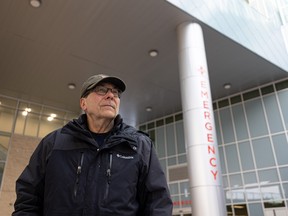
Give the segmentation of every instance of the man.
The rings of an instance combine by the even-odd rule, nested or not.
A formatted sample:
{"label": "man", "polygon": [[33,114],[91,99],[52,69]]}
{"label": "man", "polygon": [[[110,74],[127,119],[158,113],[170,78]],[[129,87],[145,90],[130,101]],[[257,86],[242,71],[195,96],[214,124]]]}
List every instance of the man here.
{"label": "man", "polygon": [[12,216],[93,216],[172,216],[172,205],[165,177],[153,148],[151,140],[143,133],[124,123],[119,114],[120,97],[126,87],[123,81],[116,77],[104,75],[96,75],[89,78],[83,85],[81,92],[80,105],[85,114],[70,122],[62,128],[51,133],[44,138],[37,147],[25,169],[16,182],[16,190],[17,198],[14,206],[15,210]]}

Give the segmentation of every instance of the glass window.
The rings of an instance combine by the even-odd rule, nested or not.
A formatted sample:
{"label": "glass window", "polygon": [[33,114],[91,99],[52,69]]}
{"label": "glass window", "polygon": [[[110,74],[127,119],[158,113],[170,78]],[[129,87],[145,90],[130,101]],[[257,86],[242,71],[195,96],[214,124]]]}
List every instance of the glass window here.
{"label": "glass window", "polygon": [[254,169],[254,165],[252,153],[251,149],[250,144],[249,142],[240,142],[238,146],[240,155],[241,162],[242,168],[245,172],[245,170],[249,170]]}
{"label": "glass window", "polygon": [[1,144],[3,148],[8,149],[9,142],[10,138],[10,134],[1,134],[0,132],[0,146]]}
{"label": "glass window", "polygon": [[169,188],[171,195],[178,195],[179,193],[178,183],[172,183],[174,184],[169,184]]}
{"label": "glass window", "polygon": [[159,119],[161,120],[157,120],[156,123],[156,127],[159,127],[164,125],[164,119]]}
{"label": "glass window", "polygon": [[267,125],[265,119],[266,119],[264,113],[261,101],[260,99],[255,99],[257,100],[248,101],[244,103],[246,112],[249,129],[251,137],[255,137],[263,135],[266,135],[268,132]]}
{"label": "glass window", "polygon": [[217,141],[218,145],[219,145],[223,144],[221,134],[220,125],[219,127],[220,123],[218,116],[218,111],[215,111],[214,114],[215,125],[217,137]]}
{"label": "glass window", "polygon": [[190,195],[189,187],[190,189],[189,185],[189,181],[183,181],[185,182],[181,182],[180,185],[180,193],[185,195],[187,198],[189,193]]}
{"label": "glass window", "polygon": [[286,199],[288,199],[288,183],[283,183],[284,194]]}
{"label": "glass window", "polygon": [[267,117],[269,124],[268,123],[270,130],[271,133],[275,133],[281,131],[283,131],[284,128],[283,127],[279,109],[278,106],[277,99],[276,101],[276,97],[273,93],[273,95],[265,96],[263,99],[265,107]]}
{"label": "glass window", "polygon": [[247,208],[246,204],[236,204],[238,205],[233,205],[235,216],[248,216]]}
{"label": "glass window", "polygon": [[262,139],[257,139],[252,141],[252,144],[254,152],[256,164],[257,168],[263,168],[273,166],[275,166],[275,162],[271,145],[269,138],[260,138]]}
{"label": "glass window", "polygon": [[286,210],[282,208],[283,209],[276,209],[274,208],[285,207],[285,202],[281,200],[267,200],[269,201],[265,201],[264,204],[265,209],[265,213],[268,213],[269,211],[269,210],[266,210],[270,208],[270,213],[270,214],[274,214],[274,216],[276,212],[276,216],[280,215],[280,216],[284,214],[286,216]]}
{"label": "glass window", "polygon": [[51,132],[62,127],[63,125],[63,120],[61,119],[56,118],[51,120],[52,119],[48,120],[48,117],[50,116],[42,116],[40,120],[40,125],[38,137],[43,137],[50,133]]}
{"label": "glass window", "polygon": [[2,178],[4,169],[5,163],[4,161],[0,161],[0,185],[1,187]]}
{"label": "glass window", "polygon": [[[44,107],[42,111],[42,114],[41,115],[47,118],[46,119],[47,121],[48,117],[53,117],[52,121],[54,119],[60,119],[58,120],[62,119],[61,120],[65,119],[66,113],[66,112],[58,110],[56,110],[52,108]],[[63,125],[63,122],[60,124]]]}
{"label": "glass window", "polygon": [[166,118],[165,119],[165,124],[169,124],[174,122],[174,116],[170,116]]}
{"label": "glass window", "polygon": [[183,194],[185,195],[181,195],[181,206],[184,208],[191,207],[191,203],[192,203],[190,194]]}
{"label": "glass window", "polygon": [[39,114],[29,113],[27,117],[26,115],[26,124],[24,128],[24,135],[28,136],[32,136],[37,137],[39,128]]}
{"label": "glass window", "polygon": [[282,195],[280,187],[280,185],[270,185],[268,186],[261,186],[261,191],[263,200],[276,201],[282,200]]}
{"label": "glass window", "polygon": [[233,211],[231,205],[227,205],[229,206],[226,206],[227,216],[233,216]]}
{"label": "glass window", "polygon": [[245,191],[246,197],[248,201],[260,201],[261,199],[261,195],[260,188],[258,187],[248,187],[250,188],[246,188]]}
{"label": "glass window", "polygon": [[12,132],[13,124],[13,122],[16,110],[15,109],[6,107],[0,106],[0,131],[8,132]]}
{"label": "glass window", "polygon": [[248,173],[243,173],[244,182],[245,186],[251,185],[252,184],[256,184],[258,183],[257,179],[256,174],[255,172],[246,172]]}
{"label": "glass window", "polygon": [[[36,134],[30,134],[31,130],[30,123],[26,131],[27,121],[29,118],[30,120],[30,122],[28,123],[34,122],[36,114],[38,117],[40,112],[40,107],[35,105],[32,105],[26,102],[21,102],[19,105],[19,107],[17,115],[16,123],[14,132],[20,134],[24,135],[24,133],[25,131],[27,136],[28,135],[36,136],[37,135],[37,131]],[[38,125],[37,124],[36,129],[38,129]],[[32,126],[32,131],[33,129],[33,124]],[[30,117],[31,115],[31,119]]]}
{"label": "glass window", "polygon": [[233,172],[239,172],[240,170],[239,161],[237,153],[236,145],[234,144],[230,145],[229,145],[225,147],[226,154],[227,160],[227,162],[228,172],[232,173]]}
{"label": "glass window", "polygon": [[286,139],[285,134],[280,134],[282,135],[278,135],[272,136],[273,143],[275,151],[276,157],[276,159],[278,163],[278,165],[283,165],[288,164],[288,159],[287,155],[288,149],[288,144]]}
{"label": "glass window", "polygon": [[146,125],[140,125],[139,130],[145,132],[146,132]]}
{"label": "glass window", "polygon": [[246,100],[252,99],[260,96],[259,89],[255,89],[257,90],[253,90],[248,92],[243,93],[243,99]]}
{"label": "glass window", "polygon": [[6,161],[6,159],[8,148],[10,137],[5,136],[1,136],[0,134],[0,161]]}
{"label": "glass window", "polygon": [[14,133],[23,135],[24,133],[24,129],[26,120],[26,116],[24,116],[22,115],[22,111],[18,112],[16,120],[16,124],[15,126]]}
{"label": "glass window", "polygon": [[246,139],[249,137],[244,113],[242,104],[237,105],[232,107],[232,112],[234,120],[235,128],[236,132],[237,140],[241,140]]}
{"label": "glass window", "polygon": [[188,162],[187,161],[186,154],[182,154],[184,155],[178,155],[178,163],[180,164]]}
{"label": "glass window", "polygon": [[155,130],[154,129],[147,132],[154,145],[155,145]]}
{"label": "glass window", "polygon": [[260,184],[262,184],[274,182],[279,182],[277,171],[276,169],[271,169],[267,170],[262,170],[258,171],[259,179]]}
{"label": "glass window", "polygon": [[279,168],[281,179],[283,181],[288,181],[288,167],[281,167],[283,168]]}
{"label": "glass window", "polygon": [[151,129],[153,129],[155,126],[155,122],[154,121],[149,123],[148,122],[147,128],[148,126],[148,130]]}
{"label": "glass window", "polygon": [[225,161],[224,152],[223,151],[223,147],[219,147],[219,152],[220,164],[221,166],[222,174],[226,174],[227,172],[225,164],[226,164]]}
{"label": "glass window", "polygon": [[180,121],[175,124],[176,130],[177,144],[177,148],[178,154],[185,153],[186,153],[185,143],[184,136],[184,130],[183,121]]}
{"label": "glass window", "polygon": [[273,92],[274,92],[274,88],[273,85],[268,85],[270,86],[262,87],[261,90],[261,94],[264,95],[269,94]]}
{"label": "glass window", "polygon": [[175,141],[174,124],[168,124],[170,125],[166,125],[166,135],[167,151],[167,156],[177,155],[176,154]]}
{"label": "glass window", "polygon": [[156,128],[156,149],[159,157],[161,158],[166,156],[166,148],[165,144],[164,129],[163,127],[158,127],[160,128]]}
{"label": "glass window", "polygon": [[228,188],[229,186],[228,181],[228,177],[227,176],[223,176],[222,174],[222,179],[223,183],[221,184],[223,184],[223,188]]}
{"label": "glass window", "polygon": [[282,92],[278,92],[278,96],[281,109],[284,120],[286,127],[287,129],[288,127],[288,111],[287,113],[288,107],[288,99],[287,101],[288,95],[288,91],[280,91]]}
{"label": "glass window", "polygon": [[229,108],[225,108],[225,109],[219,111],[220,115],[222,130],[223,135],[224,143],[228,143],[236,141],[235,140],[232,121],[230,110]]}
{"label": "glass window", "polygon": [[229,176],[230,182],[230,187],[233,188],[237,188],[243,186],[242,179],[240,174],[234,174]]}
{"label": "glass window", "polygon": [[251,216],[263,216],[264,214],[263,210],[262,205],[261,203],[253,203],[248,205],[249,212]]}
{"label": "glass window", "polygon": [[177,164],[177,157],[172,157],[168,158],[168,166],[178,165]]}
{"label": "glass window", "polygon": [[232,189],[230,192],[230,197],[233,201],[233,203],[241,203],[245,202],[245,193],[244,189]]}
{"label": "glass window", "polygon": [[230,190],[224,190],[225,196],[225,200],[226,204],[228,204],[232,202],[232,194]]}
{"label": "glass window", "polygon": [[178,195],[175,195],[171,196],[171,197],[173,204],[173,209],[176,209],[181,207],[180,204],[181,204],[180,200],[180,196]]}

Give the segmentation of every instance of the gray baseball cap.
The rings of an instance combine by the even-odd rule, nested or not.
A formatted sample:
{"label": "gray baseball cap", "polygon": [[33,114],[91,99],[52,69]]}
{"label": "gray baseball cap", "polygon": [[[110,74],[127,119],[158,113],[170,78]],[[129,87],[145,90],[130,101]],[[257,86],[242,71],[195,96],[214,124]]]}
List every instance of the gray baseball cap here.
{"label": "gray baseball cap", "polygon": [[126,87],[125,83],[119,78],[114,76],[110,76],[102,74],[97,74],[99,75],[94,75],[90,77],[83,83],[81,91],[81,98],[90,90],[94,88],[95,86],[101,82],[105,82],[110,83],[114,85],[118,88],[123,92],[125,91]]}

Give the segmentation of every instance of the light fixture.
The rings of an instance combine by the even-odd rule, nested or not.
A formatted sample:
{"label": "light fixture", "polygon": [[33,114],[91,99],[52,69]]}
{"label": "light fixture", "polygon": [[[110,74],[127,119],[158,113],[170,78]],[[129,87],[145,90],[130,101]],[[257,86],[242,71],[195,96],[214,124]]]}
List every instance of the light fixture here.
{"label": "light fixture", "polygon": [[31,108],[25,108],[25,109],[22,113],[23,116],[27,116],[30,111],[31,113]]}
{"label": "light fixture", "polygon": [[30,5],[33,7],[37,8],[41,6],[41,0],[30,0]]}
{"label": "light fixture", "polygon": [[152,107],[146,107],[146,111],[149,112],[153,111],[152,110]]}
{"label": "light fixture", "polygon": [[53,121],[54,119],[57,115],[53,113],[52,114],[51,113],[49,117],[47,117],[48,122],[49,121]]}
{"label": "light fixture", "polygon": [[150,49],[149,54],[151,57],[155,57],[158,56],[159,53],[158,50],[151,50]]}
{"label": "light fixture", "polygon": [[74,90],[76,87],[77,86],[73,83],[69,83],[68,86],[68,87],[70,90]]}
{"label": "light fixture", "polygon": [[47,118],[48,121],[52,121],[54,118],[50,116],[48,117]]}
{"label": "light fixture", "polygon": [[224,89],[230,89],[231,88],[231,84],[230,83],[226,83],[223,85]]}

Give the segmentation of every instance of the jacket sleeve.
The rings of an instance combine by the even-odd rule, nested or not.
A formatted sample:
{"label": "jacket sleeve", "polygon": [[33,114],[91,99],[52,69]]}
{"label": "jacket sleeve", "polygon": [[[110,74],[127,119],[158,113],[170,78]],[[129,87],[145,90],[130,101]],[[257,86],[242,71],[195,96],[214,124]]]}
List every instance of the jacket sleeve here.
{"label": "jacket sleeve", "polygon": [[[14,211],[11,216],[38,216],[43,215],[43,199],[44,187],[45,169],[47,157],[49,153],[49,141],[47,144],[47,139],[50,140],[46,136],[39,144],[36,148],[31,157],[28,164],[23,171],[19,177],[16,182],[16,200],[14,204]],[[48,136],[52,136],[51,134]]]}
{"label": "jacket sleeve", "polygon": [[142,204],[140,214],[144,216],[171,216],[172,212],[173,206],[165,175],[162,169],[154,148],[150,140],[149,146],[145,145],[149,149],[144,150],[143,149],[147,164],[145,164],[141,173],[145,173],[140,191],[140,203]]}

